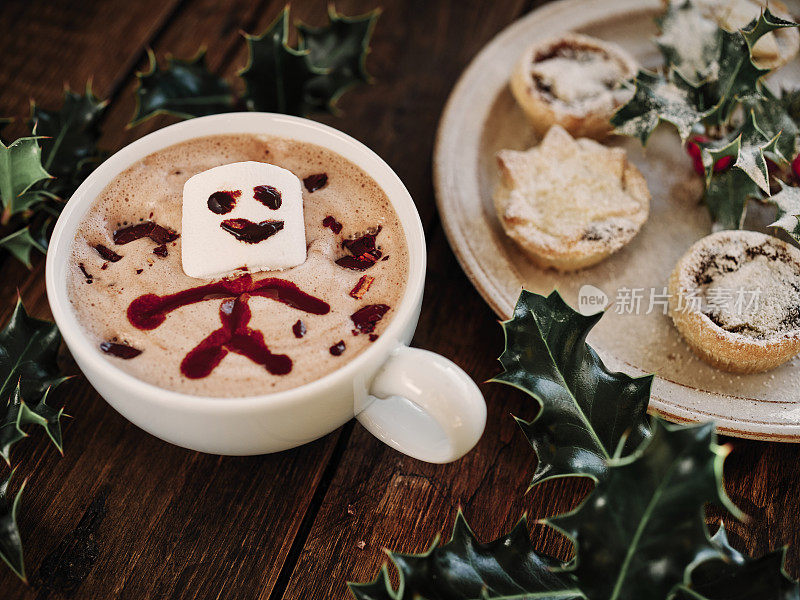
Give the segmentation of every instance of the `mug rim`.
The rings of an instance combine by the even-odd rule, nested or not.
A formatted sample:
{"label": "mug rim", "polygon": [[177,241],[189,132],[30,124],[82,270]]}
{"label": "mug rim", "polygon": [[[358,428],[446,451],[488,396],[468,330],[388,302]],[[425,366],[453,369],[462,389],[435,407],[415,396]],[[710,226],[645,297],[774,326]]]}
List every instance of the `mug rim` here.
{"label": "mug rim", "polygon": [[[369,147],[352,137],[332,127],[305,118],[275,113],[239,112],[199,117],[170,125],[150,133],[123,147],[107,159],[85,179],[73,194],[56,222],[46,256],[45,277],[47,296],[55,321],[70,352],[83,362],[88,362],[108,372],[120,388],[131,389],[158,404],[188,408],[195,411],[248,409],[253,407],[283,405],[308,395],[322,393],[347,379],[354,379],[362,368],[380,354],[388,355],[395,348],[408,321],[414,317],[423,292],[426,267],[426,245],[421,219],[409,192],[393,169]],[[387,196],[401,223],[408,248],[409,267],[406,287],[393,316],[382,335],[358,355],[340,367],[308,383],[281,391],[236,397],[196,395],[156,386],[125,371],[106,358],[91,340],[78,320],[67,293],[66,279],[57,282],[56,275],[60,266],[66,267],[75,233],[84,216],[99,193],[120,173],[149,154],[192,139],[223,134],[271,135],[321,145],[354,163],[376,181]]]}

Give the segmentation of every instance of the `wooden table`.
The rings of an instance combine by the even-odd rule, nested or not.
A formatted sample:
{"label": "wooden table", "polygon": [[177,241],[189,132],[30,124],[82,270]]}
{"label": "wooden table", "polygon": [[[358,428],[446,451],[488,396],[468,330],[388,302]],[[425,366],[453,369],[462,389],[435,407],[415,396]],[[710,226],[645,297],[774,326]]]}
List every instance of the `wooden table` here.
{"label": "wooden table", "polygon": [[[372,580],[384,558],[383,547],[406,551],[423,551],[439,531],[448,536],[459,504],[482,540],[504,533],[525,511],[534,520],[572,507],[589,487],[579,479],[553,482],[524,495],[536,459],[510,415],[532,418],[537,410],[530,398],[498,384],[481,384],[489,407],[487,430],[475,450],[455,464],[436,466],[410,459],[384,446],[353,422],[313,444],[280,454],[256,457],[219,457],[188,451],[157,440],[124,420],[80,376],[57,390],[74,418],[64,425],[65,455],[62,459],[40,434],[14,448],[21,476],[29,479],[19,520],[32,587],[26,587],[0,564],[0,599],[70,596],[77,598],[178,598],[295,599],[348,597],[344,582]],[[494,316],[463,274],[449,248],[436,212],[431,179],[431,155],[437,122],[449,92],[465,65],[494,34],[541,2],[522,1],[341,0],[336,7],[347,14],[359,14],[380,3],[385,9],[376,29],[369,64],[377,85],[350,92],[341,103],[343,116],[320,118],[369,145],[397,171],[416,201],[428,237],[429,265],[424,308],[414,344],[449,356],[480,383],[497,372],[503,337]],[[145,50],[188,58],[204,42],[212,69],[229,76],[245,62],[245,48],[238,31],[261,32],[283,6],[283,0],[84,0],[5,0],[0,9],[0,115],[27,117],[29,97],[45,107],[58,107],[63,81],[79,91],[90,77],[99,96],[112,100],[104,124],[103,148],[113,150],[169,122],[160,118],[126,131],[133,109],[134,72],[145,65]],[[800,446],[731,440],[734,449],[725,467],[728,493],[753,518],[746,526],[726,520],[734,545],[757,555],[789,543],[788,570],[800,576],[800,464]],[[41,257],[30,271],[4,256],[0,265],[0,322],[11,314],[17,290],[34,316],[49,317]],[[324,22],[324,1],[295,1],[293,16],[316,25]],[[567,557],[566,541],[533,525],[532,534],[543,549]],[[719,520],[721,511],[711,508],[708,521]],[[19,124],[8,129],[9,134],[22,134]]]}

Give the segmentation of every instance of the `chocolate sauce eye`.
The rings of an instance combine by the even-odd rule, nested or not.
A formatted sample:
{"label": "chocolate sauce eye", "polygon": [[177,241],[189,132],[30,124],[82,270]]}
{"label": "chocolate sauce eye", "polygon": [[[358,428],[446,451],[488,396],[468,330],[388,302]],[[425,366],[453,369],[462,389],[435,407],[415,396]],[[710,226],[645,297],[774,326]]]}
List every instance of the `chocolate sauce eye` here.
{"label": "chocolate sauce eye", "polygon": [[265,185],[264,185],[254,187],[254,198],[272,210],[277,210],[282,205],[282,199],[280,191],[275,188],[276,187]]}
{"label": "chocolate sauce eye", "polygon": [[209,209],[216,214],[226,214],[235,208],[236,200],[241,194],[241,190],[236,190],[234,191],[218,191],[213,193],[209,196],[207,204]]}

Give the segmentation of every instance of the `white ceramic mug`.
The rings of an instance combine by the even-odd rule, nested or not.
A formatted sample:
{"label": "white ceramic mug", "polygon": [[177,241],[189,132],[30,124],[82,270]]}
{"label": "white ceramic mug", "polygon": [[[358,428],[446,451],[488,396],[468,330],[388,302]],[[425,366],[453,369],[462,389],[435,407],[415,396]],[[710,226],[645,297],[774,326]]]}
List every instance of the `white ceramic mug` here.
{"label": "white ceramic mug", "polygon": [[[439,463],[457,460],[473,447],[483,432],[486,416],[485,401],[472,379],[451,361],[435,353],[408,347],[419,319],[426,266],[426,246],[421,221],[409,193],[393,170],[376,154],[356,140],[328,126],[300,118],[268,113],[234,113],[197,118],[163,128],[126,146],[99,166],[74,193],[55,226],[46,260],[46,282],[48,298],[56,322],[77,364],[100,395],[127,419],[157,437],[186,448],[218,454],[241,455],[269,453],[301,445],[333,431],[354,416],[374,435],[398,450],[418,459]],[[187,140],[212,134],[266,134],[317,144],[338,153],[368,173],[386,193],[403,225],[409,252],[409,273],[405,293],[381,336],[363,352],[332,373],[294,389],[255,396],[231,398],[197,396],[159,388],[122,371],[106,358],[83,330],[68,299],[66,286],[71,245],[82,219],[97,195],[122,171],[153,152]]]}

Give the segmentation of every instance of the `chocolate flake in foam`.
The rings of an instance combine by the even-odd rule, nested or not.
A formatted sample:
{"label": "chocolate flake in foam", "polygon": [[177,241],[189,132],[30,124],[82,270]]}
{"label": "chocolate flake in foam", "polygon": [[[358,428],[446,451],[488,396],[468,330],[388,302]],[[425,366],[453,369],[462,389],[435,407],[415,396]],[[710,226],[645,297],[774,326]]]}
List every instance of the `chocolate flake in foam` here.
{"label": "chocolate flake in foam", "polygon": [[[362,353],[371,344],[367,336],[351,336],[353,301],[349,294],[363,273],[343,269],[332,262],[342,255],[341,238],[322,226],[324,217],[334,214],[350,232],[382,225],[381,244],[393,260],[373,266],[369,272],[376,278],[369,291],[369,301],[397,307],[405,291],[408,257],[402,226],[383,191],[356,166],[327,150],[286,140],[246,135],[199,139],[167,149],[145,158],[109,185],[89,212],[72,248],[73,271],[67,290],[80,323],[96,343],[117,337],[144,351],[136,360],[116,361],[119,368],[155,385],[192,394],[218,396],[242,396],[290,389],[321,377]],[[222,164],[250,160],[266,160],[297,173],[324,172],[331,174],[324,193],[305,194],[304,216],[309,247],[307,263],[273,275],[293,281],[303,290],[332,304],[328,315],[309,315],[265,298],[251,297],[248,303],[253,315],[248,327],[261,332],[272,353],[290,355],[294,365],[288,375],[272,375],[246,357],[231,353],[204,379],[183,379],[178,368],[184,356],[210,332],[220,326],[220,300],[203,302],[177,310],[157,329],[142,332],[127,321],[126,310],[134,299],[149,292],[164,296],[203,284],[183,274],[180,264],[181,237],[171,244],[166,259],[153,256],[154,243],[148,240],[124,245],[124,259],[101,271],[102,259],[93,246],[100,243],[113,248],[111,236],[118,223],[151,220],[180,232],[182,184],[195,173]],[[345,354],[336,358],[328,352],[332,342],[348,338]],[[94,285],[87,285],[77,266],[81,261],[94,276]],[[297,339],[291,328],[301,318],[307,329],[303,339]],[[265,157],[265,146],[271,153]]]}

